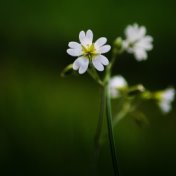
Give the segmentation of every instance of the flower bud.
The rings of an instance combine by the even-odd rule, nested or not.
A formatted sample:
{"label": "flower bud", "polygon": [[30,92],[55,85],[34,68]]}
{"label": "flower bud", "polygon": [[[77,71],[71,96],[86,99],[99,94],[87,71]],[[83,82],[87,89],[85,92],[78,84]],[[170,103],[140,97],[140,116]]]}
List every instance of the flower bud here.
{"label": "flower bud", "polygon": [[120,37],[116,38],[116,40],[114,42],[114,51],[112,51],[116,54],[119,54],[123,52],[123,41],[121,37]]}

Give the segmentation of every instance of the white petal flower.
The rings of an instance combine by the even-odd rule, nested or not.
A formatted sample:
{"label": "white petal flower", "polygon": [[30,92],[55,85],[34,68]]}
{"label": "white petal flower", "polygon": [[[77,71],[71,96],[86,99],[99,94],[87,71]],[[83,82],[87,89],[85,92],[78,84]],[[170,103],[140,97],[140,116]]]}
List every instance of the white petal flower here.
{"label": "white petal flower", "polygon": [[175,90],[173,88],[169,88],[164,91],[159,92],[157,96],[158,96],[159,101],[158,104],[161,109],[163,112],[164,113],[168,113],[172,108],[172,104],[171,104],[174,100],[175,94]]}
{"label": "white petal flower", "polygon": [[138,24],[133,24],[135,25],[130,25],[126,27],[125,34],[126,38],[123,42],[123,49],[127,51],[129,53],[134,54],[135,57],[137,61],[147,60],[147,51],[149,51],[153,49],[153,43],[152,45],[153,39],[151,36],[147,35],[146,34],[146,28],[143,26],[139,27]]}
{"label": "white petal flower", "polygon": [[86,72],[88,68],[89,64],[89,62],[92,62],[92,64],[98,71],[102,71],[104,70],[104,66],[108,65],[109,63],[108,59],[104,56],[101,54],[107,53],[111,48],[111,46],[109,45],[105,45],[107,41],[108,40],[104,37],[99,38],[94,44],[93,41],[93,34],[91,30],[86,31],[88,32],[81,31],[79,35],[79,37],[80,43],[74,42],[69,42],[68,46],[70,47],[67,51],[68,54],[74,57],[79,57],[74,61],[73,65],[73,69],[76,70],[78,70],[80,74],[82,74]]}
{"label": "white petal flower", "polygon": [[109,86],[111,98],[118,98],[120,95],[120,90],[121,90],[127,87],[128,85],[126,80],[120,75],[116,76],[115,76],[111,78],[109,82]]}

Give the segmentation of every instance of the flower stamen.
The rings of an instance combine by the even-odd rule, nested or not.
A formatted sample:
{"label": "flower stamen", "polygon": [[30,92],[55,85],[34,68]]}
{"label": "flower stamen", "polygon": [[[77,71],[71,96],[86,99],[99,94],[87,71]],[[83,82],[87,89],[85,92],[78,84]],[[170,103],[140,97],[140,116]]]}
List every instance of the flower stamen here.
{"label": "flower stamen", "polygon": [[94,55],[95,56],[97,54],[94,44],[89,45],[89,43],[86,47],[83,45],[82,44],[82,49],[83,55],[87,57],[92,59]]}

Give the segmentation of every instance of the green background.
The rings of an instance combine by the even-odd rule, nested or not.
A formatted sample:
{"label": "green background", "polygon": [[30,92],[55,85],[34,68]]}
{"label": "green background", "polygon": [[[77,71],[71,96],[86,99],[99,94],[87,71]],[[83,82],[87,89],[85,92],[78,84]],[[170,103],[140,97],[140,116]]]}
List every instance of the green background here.
{"label": "green background", "polygon": [[[90,79],[87,74],[81,76],[61,78],[60,74],[63,68],[75,60],[66,54],[68,42],[73,40],[77,41],[79,32],[83,30],[92,29],[96,38],[103,36],[108,37],[108,43],[112,44],[115,38],[119,36],[124,36],[123,31],[127,25],[136,22],[147,27],[148,33],[154,37],[154,50],[149,53],[149,59],[145,62],[138,63],[132,56],[125,54],[119,58],[112,74],[122,74],[128,81],[130,85],[142,83],[150,90],[163,89],[171,85],[176,86],[175,77],[176,73],[175,44],[176,39],[175,2],[170,0],[147,0],[143,1],[137,0],[133,1],[127,0],[111,0],[107,1],[99,0],[94,1],[70,0],[31,1],[13,0],[0,0],[0,7],[0,130],[0,175],[5,176],[11,175],[15,176],[62,175],[88,176],[93,175],[113,175],[106,126],[104,121],[102,143],[97,171],[94,156],[93,141],[98,117],[100,102],[99,98],[100,94],[99,89],[95,82]],[[173,111],[164,117],[154,102],[143,107],[144,111],[149,119],[151,125],[141,128],[130,118],[124,119],[115,129],[115,137],[118,151],[121,176],[176,175],[175,163],[176,153],[176,113],[175,102],[173,106]],[[111,58],[111,52],[106,57]]]}

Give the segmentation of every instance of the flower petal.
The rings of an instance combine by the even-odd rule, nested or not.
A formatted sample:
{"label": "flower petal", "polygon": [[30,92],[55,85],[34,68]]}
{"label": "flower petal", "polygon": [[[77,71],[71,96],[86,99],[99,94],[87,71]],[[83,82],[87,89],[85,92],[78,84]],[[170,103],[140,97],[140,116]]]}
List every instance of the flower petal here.
{"label": "flower petal", "polygon": [[89,40],[89,41],[92,45],[93,37],[93,32],[90,30],[89,29],[86,33],[86,39]]}
{"label": "flower petal", "polygon": [[85,66],[83,66],[79,68],[79,74],[83,74],[87,71],[88,65],[88,64]]}
{"label": "flower petal", "polygon": [[100,57],[100,60],[103,65],[108,65],[109,64],[109,60],[104,56],[102,55],[98,56]]}
{"label": "flower petal", "polygon": [[82,45],[85,45],[83,46],[87,47],[87,45],[91,45],[92,43],[93,38],[93,34],[91,30],[88,30],[86,33],[86,35],[84,31],[81,31],[79,35],[79,39]]}
{"label": "flower petal", "polygon": [[81,43],[83,43],[85,39],[86,36],[84,31],[81,31],[79,34],[79,39]]}
{"label": "flower petal", "polygon": [[120,75],[116,76],[115,76],[110,79],[109,84],[111,98],[116,98],[120,96],[121,95],[119,90],[128,86],[128,84],[124,77],[123,77]]}
{"label": "flower petal", "polygon": [[75,42],[69,42],[68,46],[72,49],[81,48],[81,45],[79,43]]}
{"label": "flower petal", "polygon": [[81,56],[82,54],[82,50],[78,48],[79,49],[67,49],[67,53],[70,55],[76,57],[74,56],[78,57],[76,56]]}
{"label": "flower petal", "polygon": [[107,41],[108,40],[104,37],[102,37],[97,40],[96,41],[94,45],[96,46],[94,47],[100,47],[104,45]]}
{"label": "flower petal", "polygon": [[148,51],[153,49],[153,43],[152,45],[153,38],[150,36],[145,36],[145,37],[140,40],[140,41],[136,43],[136,47],[140,47],[146,50],[148,50]]}
{"label": "flower petal", "polygon": [[102,63],[101,62],[101,58],[98,54],[98,56],[94,57],[92,61],[93,64],[95,68],[99,71],[103,71],[104,69],[104,67]]}
{"label": "flower petal", "polygon": [[81,74],[85,73],[88,67],[89,61],[87,58],[82,56],[83,57],[80,57],[74,61],[73,65],[73,69],[76,70],[80,69],[79,70],[79,74]]}
{"label": "flower petal", "polygon": [[115,89],[116,89],[119,88],[117,89],[128,86],[128,84],[124,77],[123,77],[120,75],[116,76],[114,76],[111,78],[109,83],[110,87],[114,88]]}
{"label": "flower petal", "polygon": [[141,26],[138,30],[139,39],[140,38],[141,38],[145,36],[146,32],[146,27],[145,26]]}
{"label": "flower petal", "polygon": [[164,113],[168,113],[172,108],[172,102],[174,101],[175,93],[175,89],[171,88],[169,88],[167,89],[160,94],[161,98],[159,102],[159,105],[161,109]]}
{"label": "flower petal", "polygon": [[136,28],[139,26],[136,24],[132,25],[128,25],[125,30],[125,34],[127,39],[131,41],[133,41],[136,35],[135,32],[136,34]]}
{"label": "flower petal", "polygon": [[164,101],[168,101],[169,103],[173,101],[174,99],[175,93],[175,89],[171,88],[166,89],[164,92],[163,92],[161,96]]}
{"label": "flower petal", "polygon": [[148,59],[147,58],[147,54],[145,50],[140,48],[138,48],[134,50],[134,54],[137,61],[140,61]]}
{"label": "flower petal", "polygon": [[142,25],[140,28],[138,24],[133,24],[135,25],[131,25],[127,26],[126,30],[125,31],[126,38],[131,42],[135,42],[135,41],[139,40],[145,36],[146,32],[146,28],[143,26]]}
{"label": "flower petal", "polygon": [[161,102],[160,101],[159,106],[161,109],[163,113],[168,113],[172,108],[171,104],[167,102]]}
{"label": "flower petal", "polygon": [[99,53],[103,54],[104,53],[108,53],[106,52],[110,51],[111,47],[110,45],[105,45],[99,48]]}

